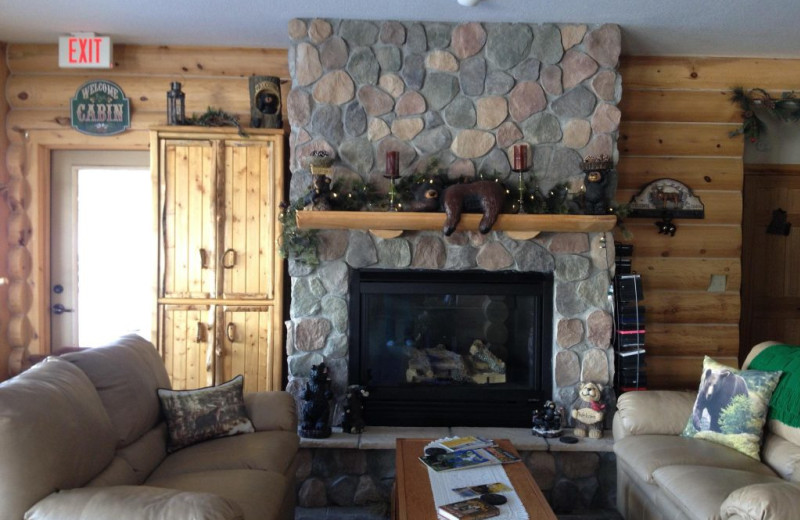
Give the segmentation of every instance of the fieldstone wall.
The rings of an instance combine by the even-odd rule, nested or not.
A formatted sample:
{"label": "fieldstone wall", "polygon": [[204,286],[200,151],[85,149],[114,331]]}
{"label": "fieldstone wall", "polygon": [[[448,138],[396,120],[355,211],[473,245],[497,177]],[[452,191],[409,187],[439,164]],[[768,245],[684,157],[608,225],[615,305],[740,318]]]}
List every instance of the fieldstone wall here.
{"label": "fieldstone wall", "polygon": [[[620,30],[617,25],[411,22],[319,19],[294,19],[289,24],[292,89],[286,100],[290,126],[291,173],[290,196],[292,202],[306,193],[312,178],[302,159],[321,149],[336,158],[332,179],[359,179],[385,191],[384,167],[386,151],[398,151],[403,177],[426,168],[434,157],[452,178],[490,174],[505,179],[511,174],[508,151],[515,143],[529,143],[533,152],[533,170],[526,175],[544,192],[565,181],[577,192],[584,179],[578,163],[586,156],[604,153],[615,158],[622,82],[616,69],[621,46]],[[514,240],[497,231],[485,236],[461,231],[448,238],[437,232],[405,232],[401,238],[381,239],[365,231],[323,231],[317,268],[290,262],[291,290],[290,319],[287,323],[288,390],[300,396],[311,366],[324,360],[330,368],[337,405],[341,404],[347,382],[348,328],[348,278],[350,270],[373,266],[397,269],[474,269],[554,272],[556,280],[554,310],[554,399],[569,409],[577,398],[576,386],[582,379],[609,384],[613,379],[610,305],[607,295],[614,260],[611,234],[545,233],[532,240]],[[341,406],[336,407],[333,424],[341,422]]]}

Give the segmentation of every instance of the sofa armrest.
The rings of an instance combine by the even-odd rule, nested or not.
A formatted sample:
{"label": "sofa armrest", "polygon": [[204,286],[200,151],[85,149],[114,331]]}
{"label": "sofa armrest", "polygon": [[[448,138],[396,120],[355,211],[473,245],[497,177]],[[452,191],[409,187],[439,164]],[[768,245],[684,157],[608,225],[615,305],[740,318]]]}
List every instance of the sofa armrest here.
{"label": "sofa armrest", "polygon": [[623,393],[617,401],[617,410],[613,422],[613,430],[615,441],[630,435],[645,435],[649,434],[678,435],[683,431],[691,414],[696,397],[696,393],[683,391],[636,391]]}
{"label": "sofa armrest", "polygon": [[184,518],[198,520],[244,520],[244,515],[239,505],[213,494],[208,493],[190,492],[147,486],[112,486],[81,488],[52,493],[37,503],[25,513],[25,520],[171,520]]}
{"label": "sofa armrest", "polygon": [[800,486],[789,482],[773,483],[755,484],[737,489],[728,496],[720,507],[720,514],[722,519],[777,520],[796,518],[797,513],[800,509]]}
{"label": "sofa armrest", "polygon": [[247,412],[257,431],[281,430],[297,432],[297,413],[295,399],[290,393],[283,391],[265,391],[251,393],[244,395],[244,399]]}

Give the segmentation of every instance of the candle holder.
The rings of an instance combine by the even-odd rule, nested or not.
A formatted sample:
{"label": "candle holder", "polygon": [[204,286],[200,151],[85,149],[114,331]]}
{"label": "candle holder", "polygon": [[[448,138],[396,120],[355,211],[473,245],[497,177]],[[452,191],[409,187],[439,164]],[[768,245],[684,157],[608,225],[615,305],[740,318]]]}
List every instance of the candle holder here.
{"label": "candle holder", "polygon": [[396,197],[397,195],[395,183],[396,179],[399,178],[399,152],[395,151],[387,151],[386,156],[384,177],[389,179],[389,188],[388,192],[389,198],[389,211],[398,211],[398,208],[396,204]]}
{"label": "candle holder", "polygon": [[513,148],[513,163],[512,170],[518,174],[518,203],[517,213],[521,214],[525,214],[526,212],[524,208],[525,184],[523,174],[531,169],[528,159],[529,147],[527,144],[516,144]]}

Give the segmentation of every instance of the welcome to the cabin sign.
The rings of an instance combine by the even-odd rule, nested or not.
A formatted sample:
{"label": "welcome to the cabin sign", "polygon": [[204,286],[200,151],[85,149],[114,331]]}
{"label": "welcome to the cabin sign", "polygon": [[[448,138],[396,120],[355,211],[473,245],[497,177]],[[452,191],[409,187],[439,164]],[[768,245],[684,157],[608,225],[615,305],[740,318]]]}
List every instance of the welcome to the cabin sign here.
{"label": "welcome to the cabin sign", "polygon": [[73,128],[82,133],[92,135],[114,135],[122,132],[130,127],[130,102],[118,85],[112,82],[104,80],[93,80],[85,83],[79,88],[71,102],[71,123]]}

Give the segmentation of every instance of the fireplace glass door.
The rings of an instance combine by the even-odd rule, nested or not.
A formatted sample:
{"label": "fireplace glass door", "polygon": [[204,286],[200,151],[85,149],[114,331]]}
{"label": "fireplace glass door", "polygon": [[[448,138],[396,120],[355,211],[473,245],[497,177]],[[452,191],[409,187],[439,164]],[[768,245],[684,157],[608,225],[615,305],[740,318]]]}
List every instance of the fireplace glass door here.
{"label": "fireplace glass door", "polygon": [[368,424],[399,425],[466,425],[529,426],[531,412],[541,401],[551,398],[552,274],[538,273],[463,271],[409,271],[364,270],[355,272],[351,281],[351,336],[350,383],[366,385],[370,392],[366,413]]}

